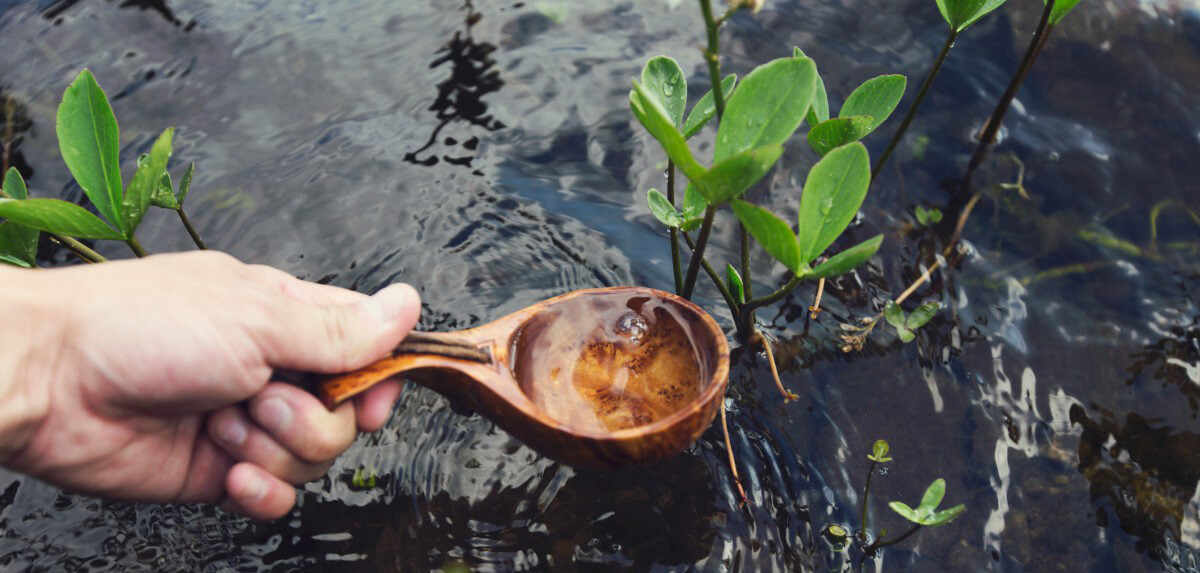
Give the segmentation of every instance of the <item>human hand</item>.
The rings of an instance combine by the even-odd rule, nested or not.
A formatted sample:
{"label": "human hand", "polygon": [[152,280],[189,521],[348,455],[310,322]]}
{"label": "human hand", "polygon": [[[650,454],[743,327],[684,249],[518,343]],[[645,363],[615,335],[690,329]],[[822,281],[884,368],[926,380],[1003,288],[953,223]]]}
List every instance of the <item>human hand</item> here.
{"label": "human hand", "polygon": [[331,374],[356,369],[386,355],[411,329],[419,316],[419,295],[408,285],[393,285],[370,297],[349,290],[302,281],[270,267],[242,264],[226,254],[199,252],[44,271],[0,271],[0,286],[11,313],[0,329],[0,464],[70,490],[109,498],[149,502],[209,502],[261,520],[283,517],[295,503],[295,485],[324,476],[335,457],[352,443],[358,430],[375,431],[384,424],[401,389],[397,381],[384,383],[330,412],[314,396],[292,385],[268,381],[276,367]]}

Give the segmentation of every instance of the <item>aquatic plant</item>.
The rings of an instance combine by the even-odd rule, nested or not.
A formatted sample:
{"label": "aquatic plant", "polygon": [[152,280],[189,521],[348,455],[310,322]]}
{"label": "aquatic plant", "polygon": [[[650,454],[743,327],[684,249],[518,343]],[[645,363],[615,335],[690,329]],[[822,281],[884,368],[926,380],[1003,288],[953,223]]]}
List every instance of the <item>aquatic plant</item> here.
{"label": "aquatic plant", "polygon": [[56,199],[30,198],[24,180],[14,166],[6,171],[0,193],[0,216],[8,220],[0,224],[0,262],[23,267],[33,267],[39,233],[45,231],[88,263],[101,262],[107,259],[76,239],[115,240],[125,242],[138,257],[148,254],[137,239],[136,231],[149,207],[155,206],[175,211],[196,245],[203,250],[206,246],[183,210],[194,171],[194,163],[187,168],[176,189],[166,166],[172,153],[173,128],[166,128],[152,144],[150,152],[138,157],[136,171],[127,186],[123,184],[119,162],[119,132],[117,122],[106,95],[89,70],[82,70],[66,90],[57,111],[56,130],[60,152],[70,172],[100,216],[74,203]]}

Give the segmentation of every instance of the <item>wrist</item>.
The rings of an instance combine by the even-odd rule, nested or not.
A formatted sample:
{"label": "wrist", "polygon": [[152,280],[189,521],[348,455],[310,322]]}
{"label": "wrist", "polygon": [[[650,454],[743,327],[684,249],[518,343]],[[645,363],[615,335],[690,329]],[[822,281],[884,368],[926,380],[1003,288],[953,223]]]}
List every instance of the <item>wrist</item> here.
{"label": "wrist", "polygon": [[0,465],[5,465],[30,442],[47,413],[49,406],[49,385],[53,382],[50,375],[63,337],[53,335],[56,331],[61,332],[61,310],[54,307],[51,294],[37,286],[40,271],[0,269],[0,292],[4,293],[5,315],[0,321]]}

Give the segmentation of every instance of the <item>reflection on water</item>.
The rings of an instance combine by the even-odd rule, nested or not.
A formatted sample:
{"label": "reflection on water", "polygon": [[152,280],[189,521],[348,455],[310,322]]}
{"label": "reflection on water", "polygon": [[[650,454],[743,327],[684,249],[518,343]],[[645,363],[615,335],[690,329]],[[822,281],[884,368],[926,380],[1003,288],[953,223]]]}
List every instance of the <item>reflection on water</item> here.
{"label": "reflection on water", "polygon": [[[505,127],[504,123],[487,113],[487,104],[483,102],[483,97],[500,89],[504,84],[494,67],[496,63],[490,56],[497,46],[486,42],[475,42],[471,30],[482,19],[471,0],[467,0],[463,7],[466,11],[465,31],[456,31],[452,39],[437,52],[439,56],[430,65],[431,70],[450,63],[450,75],[437,85],[437,97],[428,110],[435,112],[439,121],[422,147],[404,155],[404,161],[427,166],[436,165],[440,159],[454,165],[470,167],[479,143],[478,136],[471,136],[462,141],[448,135],[442,142],[446,147],[458,145],[467,153],[457,156],[432,154],[422,159],[420,155],[434,145],[443,129],[454,122],[461,120],[489,131],[495,131]],[[475,175],[483,175],[476,170]]]}
{"label": "reflection on water", "polygon": [[[965,34],[845,244],[884,232],[883,251],[870,265],[829,283],[818,319],[806,318],[814,289],[805,287],[759,315],[777,346],[784,384],[802,398],[783,405],[760,356],[734,349],[727,403],[732,445],[750,502],[742,508],[730,480],[722,434],[712,428],[685,454],[646,468],[619,472],[579,472],[541,457],[477,415],[419,387],[408,387],[385,431],[363,437],[324,479],[304,486],[297,511],[278,523],[249,523],[209,507],[127,505],[74,496],[8,473],[0,479],[0,568],[16,570],[422,570],[463,565],[480,570],[683,569],[743,571],[852,569],[860,556],[828,546],[818,533],[831,522],[856,531],[870,445],[885,437],[896,459],[872,483],[869,519],[874,530],[905,528],[886,502],[913,501],[936,476],[947,479],[947,504],[967,504],[964,517],[883,552],[873,569],[929,571],[1196,571],[1199,518],[1200,317],[1192,294],[1200,285],[1195,251],[1169,245],[1196,243],[1194,184],[1200,177],[1200,51],[1194,7],[1115,0],[1083,3],[1053,36],[1008,119],[1006,139],[977,183],[991,186],[1014,181],[1014,154],[1025,166],[1028,197],[997,191],[981,200],[963,234],[967,248],[955,271],[918,288],[913,300],[940,300],[944,310],[907,346],[881,326],[855,354],[838,350],[838,325],[873,315],[945,246],[963,202],[949,194],[975,144],[970,138],[1016,63],[1038,10],[1032,5],[1009,5]],[[423,329],[471,327],[570,289],[624,284],[669,285],[667,241],[642,204],[645,188],[661,185],[660,153],[627,112],[628,82],[652,54],[674,54],[699,90],[705,76],[693,5],[612,0],[555,4],[481,0],[465,2],[0,2],[0,92],[17,103],[9,154],[38,196],[83,200],[58,156],[51,126],[61,90],[80,67],[90,66],[115,100],[126,170],[165,124],[178,126],[176,160],[198,162],[193,218],[209,241],[243,258],[368,293],[396,280],[411,280],[423,291]],[[735,16],[723,38],[731,73],[802,46],[818,59],[835,102],[868,76],[898,71],[919,78],[945,38],[932,2],[770,2],[758,16]],[[803,175],[816,158],[798,141],[754,201],[794,214]],[[142,241],[166,251],[190,245],[171,219],[149,214]],[[785,274],[763,256],[753,267],[763,293]],[[941,226],[918,227],[910,214],[916,205],[943,209]],[[735,260],[727,224],[710,247],[713,261]],[[720,309],[716,291],[704,285],[698,302]],[[891,132],[886,125],[867,145],[877,154]],[[1172,202],[1152,226],[1150,212],[1164,199]],[[120,246],[101,244],[104,254],[126,256]]]}

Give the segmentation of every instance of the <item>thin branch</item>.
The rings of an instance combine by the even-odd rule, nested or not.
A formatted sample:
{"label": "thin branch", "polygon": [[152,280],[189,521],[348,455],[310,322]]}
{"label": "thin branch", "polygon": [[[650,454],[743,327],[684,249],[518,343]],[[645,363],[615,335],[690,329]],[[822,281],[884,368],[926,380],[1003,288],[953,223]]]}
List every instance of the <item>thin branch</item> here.
{"label": "thin branch", "polygon": [[[670,227],[669,232],[672,260],[672,264],[675,294],[681,294],[683,285],[683,280],[681,268],[681,262],[679,246],[679,230],[675,227]],[[667,174],[667,197],[670,204],[675,207],[675,166],[673,162],[668,161]]]}
{"label": "thin branch", "polygon": [[773,380],[784,399],[785,403],[799,399],[798,395],[785,388],[781,380],[770,344],[764,335],[756,329],[751,336],[753,341],[761,345],[764,350],[769,365]]}
{"label": "thin branch", "polygon": [[[725,283],[707,261],[701,258],[700,261],[703,268],[713,282],[721,293],[731,311],[732,316],[739,334],[743,332],[745,326],[738,310],[739,305],[731,292]],[[694,258],[695,244],[689,235],[685,231],[682,234],[687,244],[692,251]]]}
{"label": "thin branch", "polygon": [[728,460],[734,482],[736,486],[743,506],[748,505],[748,498],[740,480],[732,447],[728,428],[725,405],[723,401],[720,412],[725,446],[727,450]]}
{"label": "thin branch", "polygon": [[927,74],[914,100],[900,126],[885,150],[877,160],[872,172],[872,182],[876,179],[893,151],[909,127],[939,71],[947,57],[948,53],[953,46],[958,33],[952,29],[933,66]]}
{"label": "thin branch", "polygon": [[180,207],[176,211],[182,223],[196,246],[202,250],[208,250],[207,246],[198,233],[187,216],[181,204]]}
{"label": "thin branch", "polygon": [[713,206],[709,205],[705,210],[705,214],[696,243],[693,249],[692,257],[689,263],[687,274],[684,283],[682,294],[684,298],[690,300],[695,287],[697,277],[712,228],[716,210]]}
{"label": "thin branch", "polygon": [[135,237],[131,236],[126,242],[126,243],[138,258],[142,258],[148,256],[147,251],[143,248]]}

